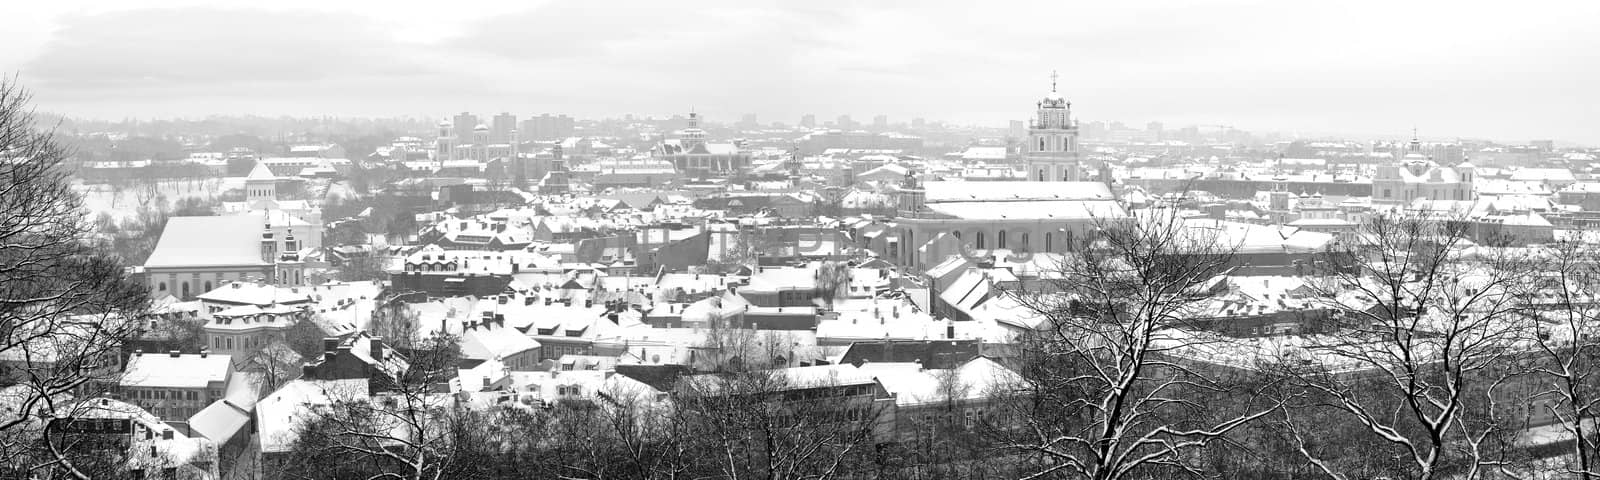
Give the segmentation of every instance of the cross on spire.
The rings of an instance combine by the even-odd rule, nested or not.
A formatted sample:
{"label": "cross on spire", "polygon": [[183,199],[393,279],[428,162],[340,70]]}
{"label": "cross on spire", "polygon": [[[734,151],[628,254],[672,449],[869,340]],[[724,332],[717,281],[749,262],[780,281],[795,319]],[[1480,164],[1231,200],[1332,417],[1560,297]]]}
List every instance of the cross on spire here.
{"label": "cross on spire", "polygon": [[1052,82],[1051,90],[1054,94],[1057,90],[1057,81],[1058,75],[1056,71],[1052,70],[1051,78]]}

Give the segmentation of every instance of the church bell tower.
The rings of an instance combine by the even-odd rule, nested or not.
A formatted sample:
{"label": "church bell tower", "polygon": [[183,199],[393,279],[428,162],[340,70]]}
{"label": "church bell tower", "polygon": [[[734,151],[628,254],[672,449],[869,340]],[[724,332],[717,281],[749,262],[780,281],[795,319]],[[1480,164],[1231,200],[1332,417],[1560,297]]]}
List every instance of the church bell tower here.
{"label": "church bell tower", "polygon": [[1058,93],[1056,82],[1058,75],[1052,71],[1051,91],[1038,103],[1036,116],[1028,131],[1028,142],[1023,146],[1029,181],[1081,181],[1083,176],[1079,162],[1078,139],[1078,125],[1071,115],[1071,104]]}

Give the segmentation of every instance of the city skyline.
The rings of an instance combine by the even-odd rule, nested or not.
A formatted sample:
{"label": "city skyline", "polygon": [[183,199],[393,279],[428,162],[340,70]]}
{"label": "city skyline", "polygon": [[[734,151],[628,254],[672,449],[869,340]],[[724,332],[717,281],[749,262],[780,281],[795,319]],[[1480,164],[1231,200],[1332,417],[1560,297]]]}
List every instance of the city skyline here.
{"label": "city skyline", "polygon": [[263,7],[252,3],[157,0],[132,8],[97,0],[73,0],[20,7],[21,28],[11,46],[0,50],[0,62],[31,87],[40,109],[83,118],[191,118],[214,114],[389,116],[458,112],[568,113],[585,119],[626,113],[696,111],[730,123],[747,113],[790,124],[809,112],[826,120],[844,112],[866,124],[879,113],[896,122],[917,117],[967,124],[1004,126],[1048,89],[1050,71],[1061,71],[1061,90],[1084,117],[1129,123],[1222,124],[1249,130],[1399,133],[1417,126],[1439,135],[1600,143],[1590,105],[1600,98],[1579,86],[1600,80],[1600,65],[1575,60],[1600,47],[1600,40],[1576,33],[1565,20],[1600,11],[1595,5],[1540,1],[1512,11],[1443,4],[1305,6],[1236,1],[1132,6],[1025,4],[979,9],[944,3],[822,7],[787,4],[614,5],[481,3],[465,9],[345,2],[332,5],[294,0]]}

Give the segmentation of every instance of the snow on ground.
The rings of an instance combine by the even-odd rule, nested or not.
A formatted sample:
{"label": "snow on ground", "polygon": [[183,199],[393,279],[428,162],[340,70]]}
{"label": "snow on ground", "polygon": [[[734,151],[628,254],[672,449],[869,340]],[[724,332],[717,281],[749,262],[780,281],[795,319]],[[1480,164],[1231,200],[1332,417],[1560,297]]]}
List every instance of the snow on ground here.
{"label": "snow on ground", "polygon": [[[84,194],[84,206],[87,217],[92,219],[103,212],[108,213],[119,222],[135,216],[140,203],[141,187],[125,186],[118,193],[108,184],[80,184],[74,184],[74,189]],[[191,197],[207,199],[214,198],[231,189],[242,189],[244,185],[244,177],[228,177],[190,180],[165,180],[158,183],[158,191],[165,199],[168,209],[181,198]]]}

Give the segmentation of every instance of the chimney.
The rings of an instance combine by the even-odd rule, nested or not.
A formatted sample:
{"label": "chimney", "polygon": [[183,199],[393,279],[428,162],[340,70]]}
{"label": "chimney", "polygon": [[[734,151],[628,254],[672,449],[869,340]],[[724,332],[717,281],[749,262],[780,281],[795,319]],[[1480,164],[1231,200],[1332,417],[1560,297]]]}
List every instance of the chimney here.
{"label": "chimney", "polygon": [[524,300],[524,305],[526,306],[530,306],[534,304],[536,300],[536,297],[530,296],[526,296]]}
{"label": "chimney", "polygon": [[323,347],[325,352],[334,352],[338,349],[340,341],[339,337],[325,337],[323,341]]}
{"label": "chimney", "polygon": [[136,349],[133,354],[137,357],[142,357],[142,353],[143,353],[142,349]]}
{"label": "chimney", "polygon": [[494,322],[498,325],[496,326],[504,327],[505,321],[505,316],[502,314],[496,314],[494,318]]}
{"label": "chimney", "polygon": [[370,356],[377,361],[384,361],[384,342],[382,337],[375,337],[370,337]]}
{"label": "chimney", "polygon": [[584,303],[584,307],[586,308],[590,308],[594,305],[592,299],[586,299]]}
{"label": "chimney", "polygon": [[208,357],[208,353],[209,353],[208,349],[201,349],[199,352],[199,356],[203,359]]}
{"label": "chimney", "polygon": [[953,319],[946,319],[946,339],[955,339],[955,327]]}
{"label": "chimney", "polygon": [[164,429],[162,433],[162,440],[174,440],[174,431],[170,429]]}
{"label": "chimney", "polygon": [[177,358],[181,355],[179,350],[170,350],[169,353],[169,357],[173,358]]}

